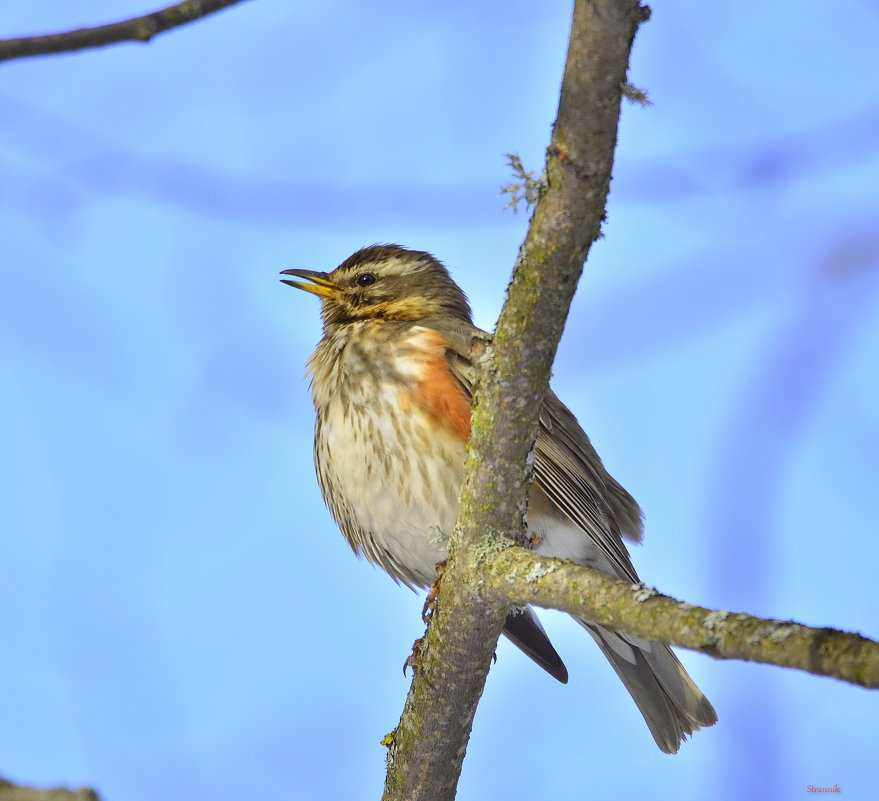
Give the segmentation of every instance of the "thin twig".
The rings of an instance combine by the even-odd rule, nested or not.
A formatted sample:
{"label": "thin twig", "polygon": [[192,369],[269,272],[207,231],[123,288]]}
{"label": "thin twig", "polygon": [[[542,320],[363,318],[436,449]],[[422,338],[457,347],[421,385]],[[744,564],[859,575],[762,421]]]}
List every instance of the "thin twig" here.
{"label": "thin twig", "polygon": [[0,61],[35,56],[68,52],[128,41],[147,42],[156,35],[204,17],[237,3],[242,0],[186,0],[148,14],[105,25],[51,34],[0,40]]}

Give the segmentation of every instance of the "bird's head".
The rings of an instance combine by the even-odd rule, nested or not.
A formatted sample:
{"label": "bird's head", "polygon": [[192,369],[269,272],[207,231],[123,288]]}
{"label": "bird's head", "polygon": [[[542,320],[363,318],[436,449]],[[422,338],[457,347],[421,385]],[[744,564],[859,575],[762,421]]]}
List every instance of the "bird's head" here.
{"label": "bird's head", "polygon": [[418,322],[434,317],[450,317],[467,322],[471,322],[471,311],[465,294],[452,279],[444,266],[429,253],[411,250],[397,245],[374,245],[359,250],[330,272],[289,269],[281,273],[303,280],[281,279],[284,283],[319,296],[323,300],[322,317],[325,328],[366,319]]}

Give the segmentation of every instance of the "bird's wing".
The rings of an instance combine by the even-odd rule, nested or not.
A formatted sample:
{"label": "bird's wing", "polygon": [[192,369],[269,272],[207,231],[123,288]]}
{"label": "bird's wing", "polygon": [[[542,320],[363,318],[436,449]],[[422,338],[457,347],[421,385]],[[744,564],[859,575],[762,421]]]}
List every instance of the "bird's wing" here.
{"label": "bird's wing", "polygon": [[[547,393],[541,413],[535,458],[535,488],[544,494],[556,512],[582,530],[592,541],[605,559],[603,568],[621,578],[636,582],[638,578],[621,536],[637,541],[641,539],[642,525],[640,508],[630,494],[608,473],[586,434],[574,416],[550,389]],[[473,361],[490,340],[489,335],[477,328],[456,322],[435,325],[448,343],[446,357],[452,372],[467,395],[471,398],[475,369]]]}
{"label": "bird's wing", "polygon": [[542,491],[555,509],[588,535],[604,558],[596,566],[620,578],[636,583],[639,579],[621,537],[624,532],[639,539],[641,530],[640,509],[632,497],[609,475],[588,438],[573,415],[550,389],[545,396],[536,448],[534,483],[537,489]]}

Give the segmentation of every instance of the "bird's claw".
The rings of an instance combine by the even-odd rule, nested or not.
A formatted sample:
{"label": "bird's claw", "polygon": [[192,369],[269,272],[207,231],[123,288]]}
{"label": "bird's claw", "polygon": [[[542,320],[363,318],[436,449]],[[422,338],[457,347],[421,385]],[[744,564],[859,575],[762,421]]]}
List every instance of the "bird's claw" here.
{"label": "bird's claw", "polygon": [[424,637],[422,637],[413,642],[412,652],[405,661],[403,667],[403,675],[406,676],[407,668],[412,668],[413,672],[418,671],[421,666],[422,651],[424,643]]}
{"label": "bird's claw", "polygon": [[434,611],[442,577],[443,577],[447,561],[445,560],[436,565],[436,573],[433,582],[428,591],[422,611],[422,616],[423,622],[428,623]]}

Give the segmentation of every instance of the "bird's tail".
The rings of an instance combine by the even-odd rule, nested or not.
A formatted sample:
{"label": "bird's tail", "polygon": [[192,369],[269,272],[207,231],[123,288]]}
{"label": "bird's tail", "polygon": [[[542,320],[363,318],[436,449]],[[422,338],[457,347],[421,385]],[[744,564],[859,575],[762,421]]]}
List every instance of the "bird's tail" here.
{"label": "bird's tail", "polygon": [[506,636],[527,655],[551,675],[563,684],[568,682],[568,672],[563,662],[550,641],[536,615],[531,608],[527,607],[511,611],[506,620],[503,631]]}
{"label": "bird's tail", "polygon": [[591,622],[575,618],[594,638],[636,703],[660,749],[669,754],[676,753],[687,736],[703,727],[711,726],[718,721],[715,710],[667,645],[602,627]]}

